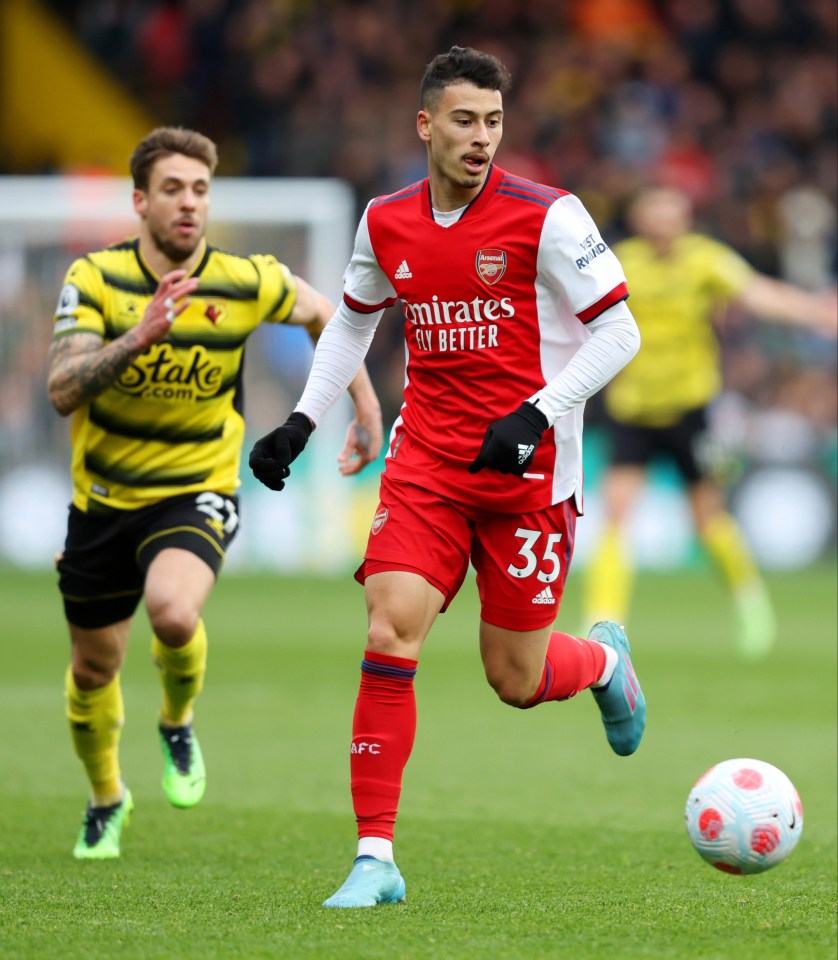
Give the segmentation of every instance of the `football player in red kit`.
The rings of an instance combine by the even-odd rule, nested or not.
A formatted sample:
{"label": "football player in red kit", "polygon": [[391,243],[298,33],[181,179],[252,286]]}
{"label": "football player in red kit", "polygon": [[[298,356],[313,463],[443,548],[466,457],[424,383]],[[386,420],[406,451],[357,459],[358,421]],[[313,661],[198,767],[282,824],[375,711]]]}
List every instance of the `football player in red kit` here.
{"label": "football player in red kit", "polygon": [[580,201],[571,194],[508,174],[492,162],[503,131],[503,96],[510,74],[494,56],[455,46],[429,63],[422,81],[417,129],[428,150],[429,177],[392,195],[373,199],[361,219],[340,305],[320,338],[304,393],[286,422],[255,444],[249,462],[258,480],[280,491],[312,430],[360,367],[385,307],[402,300],[407,357],[403,406],[393,428],[366,552],[356,577],[365,587],[369,626],[350,746],[351,788],[359,835],[358,854],[348,879],[324,906],[361,907],[404,900],[406,887],[393,858],[393,835],[403,771],[415,740],[416,714],[413,681],[423,643],[435,619],[456,595],[472,562],[480,598],[479,644],[487,679],[502,701],[520,709],[570,697],[589,687],[599,707],[610,746],[621,756],[636,751],[645,728],[646,704],[632,666],[627,639],[617,623],[597,623],[586,640],[552,630],[572,554],[576,518],[582,508],[582,427],[584,403],[632,358],[640,345],[622,269]]}

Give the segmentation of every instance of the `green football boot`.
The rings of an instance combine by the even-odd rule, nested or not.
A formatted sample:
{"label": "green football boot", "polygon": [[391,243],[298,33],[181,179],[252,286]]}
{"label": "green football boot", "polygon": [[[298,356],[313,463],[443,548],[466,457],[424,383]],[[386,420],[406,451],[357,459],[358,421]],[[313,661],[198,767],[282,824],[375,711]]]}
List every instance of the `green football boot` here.
{"label": "green football boot", "polygon": [[95,860],[114,859],[120,857],[120,840],[123,827],[128,825],[134,805],[130,790],[125,788],[123,798],[119,803],[103,807],[94,807],[89,803],[85,812],[82,828],[73,852],[74,858]]}
{"label": "green football boot", "polygon": [[162,786],[170,803],[177,808],[187,808],[196,805],[203,797],[206,785],[206,771],[200,747],[190,724],[178,727],[159,726],[160,741],[165,765],[162,780]]}
{"label": "green football boot", "polygon": [[736,638],[736,653],[740,660],[747,662],[757,662],[767,658],[775,646],[777,633],[777,621],[771,600],[764,586],[760,582],[739,589],[735,595],[739,626]]}

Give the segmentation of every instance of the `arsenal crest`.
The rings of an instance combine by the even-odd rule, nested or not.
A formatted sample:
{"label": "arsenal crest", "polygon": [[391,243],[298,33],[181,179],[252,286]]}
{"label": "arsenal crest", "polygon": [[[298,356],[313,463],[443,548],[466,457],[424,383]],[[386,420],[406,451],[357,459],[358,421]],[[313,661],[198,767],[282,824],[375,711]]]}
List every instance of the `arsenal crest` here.
{"label": "arsenal crest", "polygon": [[504,250],[493,248],[478,250],[476,257],[476,270],[481,279],[488,285],[494,285],[500,280],[506,271],[507,263],[507,256]]}
{"label": "arsenal crest", "polygon": [[380,531],[388,519],[389,513],[389,509],[379,506],[379,508],[375,514],[371,528],[371,532],[374,536]]}

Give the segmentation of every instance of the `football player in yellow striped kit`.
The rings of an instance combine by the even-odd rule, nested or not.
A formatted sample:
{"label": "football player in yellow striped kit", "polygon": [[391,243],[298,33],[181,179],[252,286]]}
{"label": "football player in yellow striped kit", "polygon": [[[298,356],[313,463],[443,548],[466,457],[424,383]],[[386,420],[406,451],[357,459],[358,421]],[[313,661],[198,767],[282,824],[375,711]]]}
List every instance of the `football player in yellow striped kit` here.
{"label": "football player in yellow striped kit", "polygon": [[698,540],[730,590],[736,613],[735,651],[742,660],[755,661],[767,656],[775,643],[776,623],[771,600],[741,528],[726,507],[723,487],[712,452],[707,410],[722,389],[721,361],[714,325],[729,304],[736,304],[756,320],[783,323],[835,338],[837,312],[835,290],[812,293],[755,271],[734,249],[692,229],[692,203],[685,193],[670,187],[648,187],[635,198],[628,215],[634,234],[615,246],[631,291],[631,308],[639,327],[643,348],[610,383],[604,393],[610,444],[610,462],[603,481],[604,529],[585,575],[583,627],[605,618],[626,623],[633,584],[633,567],[624,528],[633,506],[642,491],[650,462],[659,455],[672,459],[684,483]]}
{"label": "football player in yellow striped kit", "polygon": [[[244,346],[250,333],[263,322],[303,325],[315,341],[334,311],[334,304],[270,255],[236,256],[211,247],[205,238],[217,147],[197,131],[168,127],[154,129],[136,148],[130,160],[138,236],[79,258],[69,267],[58,303],[49,360],[48,394],[61,415],[71,415],[73,497],[64,549],[58,560],[59,582],[73,650],[66,676],[67,713],[73,744],[90,781],[91,794],[74,854],[79,859],[118,858],[122,831],[134,803],[122,779],[118,747],[125,714],[119,679],[133,615],[143,599],[152,629],[151,652],[162,682],[159,734],[164,762],[163,789],[174,807],[191,807],[202,799],[206,782],[204,762],[192,725],[194,704],[204,682],[208,641],[201,614],[238,526],[239,459],[244,435],[241,385]],[[353,474],[378,457],[383,440],[380,405],[364,368],[348,388],[356,411],[338,460],[341,474]]]}

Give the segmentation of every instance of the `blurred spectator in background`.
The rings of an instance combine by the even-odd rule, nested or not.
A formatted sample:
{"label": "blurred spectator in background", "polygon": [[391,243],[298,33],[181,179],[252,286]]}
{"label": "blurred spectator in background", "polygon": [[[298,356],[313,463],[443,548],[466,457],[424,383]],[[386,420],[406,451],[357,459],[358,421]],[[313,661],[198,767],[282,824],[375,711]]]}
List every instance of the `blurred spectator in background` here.
{"label": "blurred spectator in background", "polygon": [[626,271],[632,306],[642,336],[642,350],[605,388],[605,404],[609,420],[611,465],[604,479],[605,531],[587,571],[584,614],[587,627],[602,619],[626,623],[632,582],[632,566],[622,529],[643,487],[649,465],[658,455],[672,458],[686,487],[698,538],[730,587],[738,612],[737,651],[744,659],[759,659],[773,647],[776,627],[770,600],[741,530],[724,505],[723,489],[718,477],[719,459],[709,432],[707,407],[722,389],[718,342],[712,326],[724,317],[723,309],[729,300],[740,304],[751,316],[770,321],[784,321],[834,339],[838,330],[838,302],[833,294],[812,294],[759,273],[729,247],[692,231],[691,202],[684,192],[665,187],[644,190],[630,207],[629,222],[635,234],[614,247]]}

